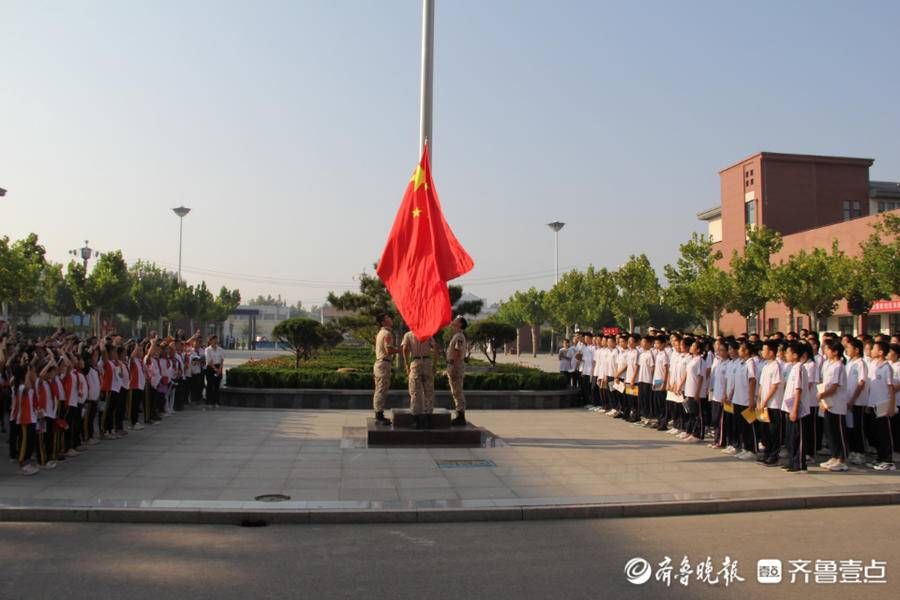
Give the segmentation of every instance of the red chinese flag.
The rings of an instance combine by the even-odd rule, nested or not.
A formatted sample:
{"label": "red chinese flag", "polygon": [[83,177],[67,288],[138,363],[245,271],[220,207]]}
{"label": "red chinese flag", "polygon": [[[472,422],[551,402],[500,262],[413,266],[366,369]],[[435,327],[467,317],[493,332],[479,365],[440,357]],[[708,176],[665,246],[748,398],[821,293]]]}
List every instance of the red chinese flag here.
{"label": "red chinese flag", "polygon": [[433,335],[450,322],[452,318],[447,282],[470,271],[475,264],[455,237],[444,218],[433,181],[426,147],[407,187],[377,268],[377,273],[385,284],[405,322],[418,339],[423,340]]}

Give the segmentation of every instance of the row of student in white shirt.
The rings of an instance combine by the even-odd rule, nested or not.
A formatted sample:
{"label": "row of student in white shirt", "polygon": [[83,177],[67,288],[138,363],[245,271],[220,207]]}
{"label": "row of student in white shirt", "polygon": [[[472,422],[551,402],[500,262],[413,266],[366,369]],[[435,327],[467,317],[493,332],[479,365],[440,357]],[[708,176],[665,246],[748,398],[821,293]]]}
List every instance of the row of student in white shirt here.
{"label": "row of student in white shirt", "polygon": [[[785,435],[779,418],[791,414],[793,403],[789,377],[804,377],[797,417],[802,421],[807,414],[822,422],[826,413],[841,416],[829,441],[833,456],[824,466],[844,471],[848,453],[854,463],[864,463],[864,436],[869,438],[870,445],[880,449],[874,466],[880,470],[892,469],[892,448],[889,452],[883,438],[896,442],[900,428],[894,407],[900,404],[900,347],[869,341],[864,345],[860,340],[846,336],[841,344],[834,335],[828,338],[830,360],[807,343],[794,348],[803,352],[802,374],[797,365],[784,361],[787,343],[774,341],[767,343],[764,350],[765,363],[757,355],[758,344],[720,339],[715,342],[716,353],[711,352],[709,340],[688,340],[683,344],[679,335],[673,335],[668,346],[665,337],[656,338],[652,349],[650,337],[643,339],[638,349],[635,336],[599,338],[600,344],[580,342],[574,349],[582,358],[575,368],[592,374],[591,381],[599,382],[601,405],[603,380],[622,380],[628,385],[652,384],[654,390],[662,390],[664,380],[669,400],[683,399],[697,401],[696,412],[707,415],[706,423],[716,427],[720,446],[732,433],[731,447],[725,450],[744,459],[756,457],[756,426],[749,429],[720,410],[718,420],[709,416],[707,398],[716,404],[732,404],[743,408],[764,404],[775,412],[779,440],[769,440],[775,446]],[[821,447],[824,425],[807,418],[805,427],[807,440],[802,461],[804,468],[807,452]],[[699,431],[683,431],[680,438],[699,442],[703,436],[702,418]],[[660,415],[645,415],[641,406],[641,420],[652,426]],[[885,421],[887,428],[878,426],[882,416],[893,417],[896,422],[891,431],[889,419]],[[680,413],[676,410],[672,433],[677,432]],[[602,407],[609,414],[620,417],[621,410]],[[848,420],[851,428],[849,451],[845,432]],[[844,365],[843,346],[848,348],[849,360]],[[826,383],[820,400],[817,384]],[[846,417],[848,404],[854,406],[850,418]],[[773,464],[768,453],[762,459]],[[893,405],[885,398],[896,396]],[[886,357],[873,358],[881,352]],[[877,410],[866,412],[866,406]],[[651,414],[655,405],[649,403]],[[853,427],[854,411],[857,425]]]}

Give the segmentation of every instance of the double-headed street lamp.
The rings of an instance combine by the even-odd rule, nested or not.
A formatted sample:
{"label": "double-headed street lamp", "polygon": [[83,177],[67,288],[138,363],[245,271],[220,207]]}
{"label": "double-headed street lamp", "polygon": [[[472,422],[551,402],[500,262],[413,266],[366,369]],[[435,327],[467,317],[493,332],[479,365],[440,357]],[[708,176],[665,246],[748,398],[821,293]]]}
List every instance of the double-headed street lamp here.
{"label": "double-headed street lamp", "polygon": [[183,226],[183,219],[192,209],[182,206],[180,206],[171,210],[179,217],[179,243],[178,266],[178,281],[182,280],[181,272],[182,268],[182,248]]}

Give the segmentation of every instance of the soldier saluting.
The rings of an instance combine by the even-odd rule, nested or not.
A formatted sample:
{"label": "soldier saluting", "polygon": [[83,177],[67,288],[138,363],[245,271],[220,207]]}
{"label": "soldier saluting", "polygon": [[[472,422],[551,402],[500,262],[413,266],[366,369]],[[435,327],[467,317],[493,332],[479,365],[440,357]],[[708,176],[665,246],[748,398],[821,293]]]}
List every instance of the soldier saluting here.
{"label": "soldier saluting", "polygon": [[376,323],[381,327],[375,339],[375,350],[376,358],[373,369],[375,388],[373,400],[376,424],[388,425],[392,422],[384,416],[385,403],[390,388],[391,378],[391,367],[393,356],[400,351],[393,345],[393,336],[391,329],[393,322],[391,317],[386,313],[380,313],[376,318]]}
{"label": "soldier saluting", "polygon": [[454,333],[447,348],[447,373],[453,406],[458,414],[451,422],[451,426],[465,426],[467,422],[465,418],[465,398],[463,388],[465,365],[464,361],[467,353],[467,342],[464,332],[467,327],[467,320],[461,316],[457,316],[451,324]]}

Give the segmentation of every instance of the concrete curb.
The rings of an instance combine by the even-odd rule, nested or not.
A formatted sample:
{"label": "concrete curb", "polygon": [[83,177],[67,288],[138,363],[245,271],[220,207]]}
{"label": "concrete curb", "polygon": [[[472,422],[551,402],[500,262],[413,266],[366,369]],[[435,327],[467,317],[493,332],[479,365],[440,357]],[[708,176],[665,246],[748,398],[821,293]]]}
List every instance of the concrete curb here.
{"label": "concrete curb", "polygon": [[647,517],[750,512],[864,506],[900,505],[900,491],[880,492],[847,493],[810,497],[777,496],[756,498],[669,501],[640,503],[548,504],[446,508],[319,509],[280,509],[276,506],[270,509],[228,509],[212,507],[131,508],[79,506],[71,507],[0,506],[0,522],[87,522],[165,524],[206,524],[260,526],[273,524],[346,524],[482,522]]}

